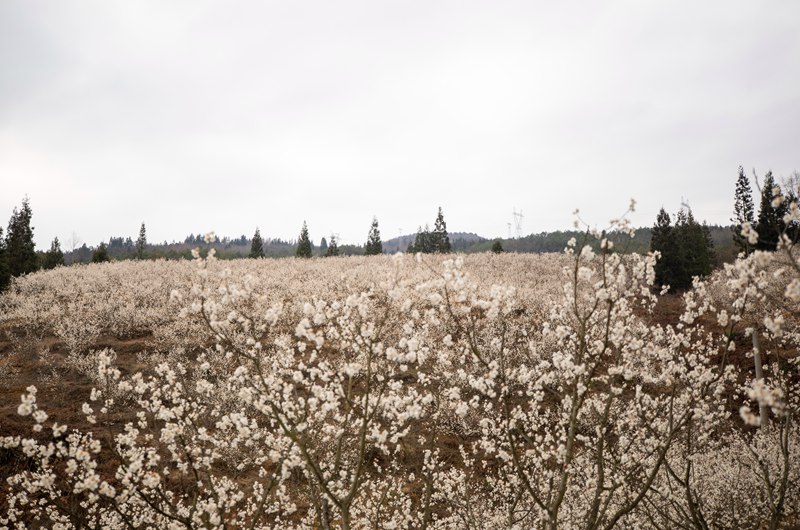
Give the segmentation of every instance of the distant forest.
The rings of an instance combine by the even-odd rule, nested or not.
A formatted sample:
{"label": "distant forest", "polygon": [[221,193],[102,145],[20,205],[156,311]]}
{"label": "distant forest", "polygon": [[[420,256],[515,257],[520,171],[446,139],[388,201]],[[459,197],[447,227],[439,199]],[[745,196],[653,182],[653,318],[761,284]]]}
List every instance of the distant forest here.
{"label": "distant forest", "polygon": [[[525,253],[562,252],[570,239],[574,237],[580,242],[586,233],[582,231],[569,230],[565,231],[542,232],[518,238],[504,239],[488,239],[472,233],[458,232],[449,233],[453,252],[468,253],[489,252],[496,241],[500,241],[504,251]],[[202,234],[191,234],[181,242],[147,244],[144,253],[147,259],[190,259],[192,248],[206,246]],[[732,226],[709,225],[709,229],[714,245],[718,263],[731,262],[735,259],[738,250],[734,242]],[[251,251],[252,239],[243,235],[235,238],[221,237],[209,246],[215,248],[220,259],[235,259],[248,257]],[[609,234],[616,247],[623,252],[645,253],[649,251],[653,228],[637,228],[634,238],[621,234]],[[111,237],[106,245],[110,259],[135,259],[137,250],[136,242],[129,237]],[[265,238],[262,251],[266,257],[288,257],[296,255],[297,241]],[[80,247],[64,253],[65,263],[91,262],[95,248],[84,244]],[[383,241],[384,253],[405,252],[409,244],[414,241],[415,235],[411,234]],[[364,255],[365,245],[353,245],[339,244],[339,255]],[[313,254],[321,256],[325,253],[326,246],[321,240],[312,246]],[[588,244],[595,246],[599,245],[599,241],[589,235]]]}
{"label": "distant forest", "polygon": [[79,241],[74,232],[67,249],[62,249],[60,241],[54,237],[49,250],[36,250],[33,236],[32,211],[28,197],[24,198],[20,207],[13,210],[6,234],[0,229],[0,292],[8,286],[12,278],[38,270],[79,263],[134,259],[191,259],[194,247],[214,248],[219,259],[299,257],[387,254],[400,252],[449,253],[509,252],[528,253],[562,252],[573,237],[580,246],[588,244],[599,250],[600,242],[597,237],[606,237],[611,241],[615,252],[644,254],[654,249],[662,255],[656,270],[656,283],[677,289],[689,287],[694,276],[706,276],[716,266],[734,261],[740,251],[748,254],[754,250],[773,251],[780,247],[780,238],[793,241],[800,239],[800,226],[789,210],[789,204],[796,204],[800,193],[800,173],[796,172],[778,182],[769,170],[761,180],[753,173],[756,189],[754,194],[751,180],[740,165],[735,186],[732,225],[707,225],[696,221],[690,208],[683,207],[672,218],[662,207],[653,226],[635,229],[632,236],[621,232],[592,236],[586,231],[573,230],[544,232],[516,238],[488,239],[473,233],[448,231],[441,206],[432,228],[427,224],[418,228],[418,232],[382,241],[377,217],[373,217],[367,240],[364,244],[344,244],[334,235],[313,242],[305,220],[297,240],[263,237],[257,227],[253,236],[212,238],[208,242],[203,234],[190,234],[181,241],[157,243],[148,241],[145,223],[141,224],[138,238],[116,236],[93,247]]}

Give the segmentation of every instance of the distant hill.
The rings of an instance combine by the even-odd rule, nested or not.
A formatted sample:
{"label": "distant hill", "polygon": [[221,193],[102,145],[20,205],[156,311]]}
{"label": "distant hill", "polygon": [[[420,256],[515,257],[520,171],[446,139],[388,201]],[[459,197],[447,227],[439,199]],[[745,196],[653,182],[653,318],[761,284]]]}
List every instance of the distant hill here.
{"label": "distant hill", "polygon": [[[520,238],[500,239],[504,251],[526,253],[561,252],[573,236],[580,242],[586,233],[573,230],[531,234]],[[201,235],[187,237],[183,242],[149,244],[146,249],[146,258],[191,259],[191,249],[197,246],[205,247]],[[495,239],[489,239],[473,233],[463,232],[450,232],[449,236],[453,252],[472,253],[490,251]],[[738,251],[733,243],[731,227],[710,225],[709,230],[714,243],[718,263],[733,262]],[[652,228],[638,228],[633,239],[626,235],[613,233],[609,235],[620,251],[643,253],[649,251]],[[221,259],[232,259],[247,257],[250,251],[251,242],[245,235],[237,238],[224,237],[212,245]],[[135,252],[133,242],[129,239],[111,237],[108,244],[108,252],[112,260],[132,259]],[[295,255],[295,242],[267,238],[263,249],[267,257],[286,257]],[[409,245],[414,242],[417,234],[408,234],[383,241],[384,253],[406,252]],[[90,262],[94,248],[85,245],[65,254],[65,263]],[[359,255],[365,253],[362,245],[340,245],[340,255]],[[596,247],[600,244],[595,238],[588,238],[588,244]],[[319,247],[314,245],[314,255],[320,255]]]}
{"label": "distant hill", "polygon": [[[563,231],[545,232],[512,239],[500,239],[503,249],[507,252],[533,253],[540,252],[562,252],[570,239],[574,237],[580,242],[585,237],[585,233],[573,230]],[[732,227],[728,226],[709,225],[708,228],[714,244],[718,263],[732,262],[735,258],[738,251],[734,245]],[[634,237],[619,233],[611,233],[608,237],[615,242],[616,249],[625,252],[645,253],[649,251],[652,234],[652,229],[649,227],[636,229]],[[489,251],[495,240],[485,240],[474,244],[463,250],[468,253]],[[599,247],[599,241],[590,236],[586,242],[596,248]]]}
{"label": "distant hill", "polygon": [[[452,247],[454,251],[465,251],[473,245],[487,241],[487,239],[474,233],[462,232],[452,232],[448,234]],[[414,243],[416,237],[416,233],[397,237],[383,241],[383,248],[385,253],[395,253],[399,251],[405,252],[410,244]]]}

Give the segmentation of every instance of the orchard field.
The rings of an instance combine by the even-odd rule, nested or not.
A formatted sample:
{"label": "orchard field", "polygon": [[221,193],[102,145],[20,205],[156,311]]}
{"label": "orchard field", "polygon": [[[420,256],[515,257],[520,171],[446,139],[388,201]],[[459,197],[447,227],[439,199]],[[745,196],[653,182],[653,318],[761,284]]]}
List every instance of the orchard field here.
{"label": "orchard field", "polygon": [[135,261],[63,267],[18,278],[0,302],[0,527],[119,528],[586,528],[791,528],[800,526],[800,439],[797,426],[800,277],[796,249],[788,241],[775,253],[756,252],[726,267],[679,296],[653,289],[655,256],[618,253],[608,243],[597,253],[575,240],[562,254],[368,257],[222,261],[197,253],[194,261]]}

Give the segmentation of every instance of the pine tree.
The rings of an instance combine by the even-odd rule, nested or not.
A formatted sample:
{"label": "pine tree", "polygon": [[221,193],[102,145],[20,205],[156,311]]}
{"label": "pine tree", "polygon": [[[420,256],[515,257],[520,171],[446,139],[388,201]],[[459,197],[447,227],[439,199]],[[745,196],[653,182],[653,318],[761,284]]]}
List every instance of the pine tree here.
{"label": "pine tree", "polygon": [[436,248],[433,235],[430,231],[427,224],[425,228],[419,227],[413,244],[410,248],[409,252],[414,253],[434,253]]}
{"label": "pine tree", "polygon": [[714,245],[708,227],[697,223],[690,209],[682,209],[677,212],[675,226],[670,225],[670,217],[662,207],[652,231],[651,251],[659,251],[661,256],[655,267],[656,283],[660,285],[669,285],[673,290],[691,287],[693,276],[705,276],[712,271],[715,261]]}
{"label": "pine tree", "polygon": [[312,257],[313,251],[312,245],[309,236],[307,225],[305,221],[304,221],[298,241],[298,245],[296,251],[296,257],[308,258]]}
{"label": "pine tree", "polygon": [[442,208],[439,207],[433,233],[433,252],[440,253],[451,253],[451,245],[443,215]]}
{"label": "pine tree", "polygon": [[708,229],[697,223],[693,216],[692,210],[688,208],[684,222],[676,226],[679,244],[682,248],[683,268],[683,282],[677,287],[690,287],[694,276],[706,276],[712,271],[714,263],[714,253],[713,244]]}
{"label": "pine tree", "polygon": [[377,255],[382,254],[383,250],[381,238],[378,226],[378,221],[376,217],[373,218],[367,241],[365,248],[365,255]]}
{"label": "pine tree", "polygon": [[7,254],[5,242],[3,238],[3,231],[1,226],[0,229],[0,292],[4,291],[10,283],[11,277],[10,269],[9,269],[7,261]]}
{"label": "pine tree", "polygon": [[64,255],[61,249],[59,239],[55,237],[51,244],[50,249],[44,254],[43,265],[43,269],[52,269],[58,266],[64,266]]}
{"label": "pine tree", "polygon": [[91,258],[92,263],[99,263],[106,262],[110,261],[107,250],[106,244],[103,241],[95,250],[92,255],[92,260]]}
{"label": "pine tree", "polygon": [[6,238],[6,259],[9,270],[12,276],[18,276],[36,271],[38,267],[38,262],[33,239],[33,229],[30,225],[32,214],[28,198],[24,197],[20,211],[14,208],[8,227]]}
{"label": "pine tree", "polygon": [[336,236],[331,234],[330,242],[326,250],[325,257],[332,257],[339,256],[339,250]]}
{"label": "pine tree", "polygon": [[704,274],[710,274],[717,262],[717,256],[713,240],[710,229],[707,223],[703,222],[702,226],[703,240],[706,250],[708,265],[708,270]]}
{"label": "pine tree", "polygon": [[496,239],[491,247],[491,251],[496,254],[503,253],[504,251],[502,244],[500,239]]}
{"label": "pine tree", "polygon": [[773,207],[774,191],[776,187],[779,193],[780,189],[776,184],[771,170],[765,176],[761,192],[760,208],[756,228],[759,238],[756,248],[760,250],[774,251],[777,247],[780,236],[785,227],[783,216],[785,215],[787,206],[785,202]]}
{"label": "pine tree", "polygon": [[[783,181],[783,189],[785,201],[784,207],[787,214],[792,203],[800,205],[800,177],[800,172],[794,171],[790,176]],[[800,222],[795,220],[790,222],[786,227],[786,234],[792,242],[797,243],[800,239]]]}
{"label": "pine tree", "polygon": [[260,258],[264,257],[263,246],[264,242],[261,236],[259,228],[257,227],[253,236],[251,243],[251,248],[249,256],[251,258]]}
{"label": "pine tree", "polygon": [[327,254],[328,247],[328,243],[325,237],[322,237],[320,242],[319,249],[319,254],[322,256],[326,256]]}
{"label": "pine tree", "polygon": [[662,206],[659,212],[652,233],[650,248],[652,252],[659,251],[660,257],[655,266],[655,282],[659,285],[672,285],[674,280],[673,273],[675,266],[676,250],[670,216]]}
{"label": "pine tree", "polygon": [[735,244],[745,253],[750,253],[751,249],[746,238],[741,235],[742,225],[746,222],[755,228],[754,207],[752,196],[752,192],[749,181],[743,170],[742,166],[739,166],[735,194],[734,215],[731,220],[734,224],[733,229],[733,239]]}
{"label": "pine tree", "polygon": [[147,244],[146,231],[144,222],[142,222],[140,229],[139,236],[136,242],[136,259],[144,259],[144,251]]}

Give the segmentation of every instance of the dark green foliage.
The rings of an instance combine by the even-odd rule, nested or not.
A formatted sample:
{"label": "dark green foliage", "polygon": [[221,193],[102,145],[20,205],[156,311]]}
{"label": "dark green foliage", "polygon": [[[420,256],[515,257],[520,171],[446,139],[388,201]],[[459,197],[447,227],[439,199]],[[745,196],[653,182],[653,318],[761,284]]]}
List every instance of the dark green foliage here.
{"label": "dark green foliage", "polygon": [[[785,212],[789,213],[789,208],[792,203],[800,204],[800,172],[794,171],[783,183],[783,190],[785,198]],[[790,240],[796,243],[800,240],[800,222],[795,220],[790,222],[786,229],[786,234]]]}
{"label": "dark green foliage", "polygon": [[328,245],[324,255],[327,257],[333,257],[339,255],[339,249],[336,236],[331,234],[330,244]]}
{"label": "dark green foliage", "polygon": [[58,266],[64,265],[64,255],[61,249],[59,240],[56,236],[52,242],[49,250],[43,255],[42,266],[45,269],[52,269]]}
{"label": "dark green foliage", "polygon": [[444,220],[441,207],[439,207],[433,233],[433,242],[434,252],[439,253],[451,253],[451,246],[447,231],[446,224]]}
{"label": "dark green foliage", "polygon": [[739,249],[746,253],[751,253],[751,249],[746,238],[741,235],[742,225],[746,222],[755,228],[755,221],[754,206],[752,196],[752,192],[748,178],[744,173],[742,166],[739,166],[735,194],[734,215],[731,221],[735,224],[732,228],[734,242]]}
{"label": "dark green foliage", "polygon": [[144,254],[145,248],[147,244],[145,225],[143,221],[140,228],[139,236],[136,242],[136,259],[144,259]]}
{"label": "dark green foliage", "polygon": [[373,218],[367,241],[365,248],[365,255],[377,255],[382,254],[383,250],[380,232],[378,226],[378,221],[376,217]]}
{"label": "dark green foliage", "polygon": [[0,227],[0,292],[6,289],[10,282],[11,276],[7,261],[7,253],[4,239],[2,238],[3,234],[2,227]]}
{"label": "dark green foliage", "polygon": [[99,263],[111,261],[110,260],[108,253],[106,244],[103,242],[95,249],[92,255],[92,260],[91,258],[92,263]]}
{"label": "dark green foliage", "polygon": [[313,250],[312,245],[310,240],[307,225],[305,221],[304,221],[298,241],[297,248],[295,253],[296,257],[308,258],[312,258]]}
{"label": "dark green foliage", "polygon": [[652,231],[650,250],[654,252],[657,251],[661,254],[655,266],[655,280],[657,285],[675,285],[675,280],[674,276],[677,265],[678,250],[674,235],[670,217],[666,210],[662,207],[659,212],[654,226]]}
{"label": "dark green foliage", "polygon": [[411,253],[432,253],[436,251],[435,240],[433,233],[431,233],[427,224],[423,230],[420,226],[418,229],[413,245],[410,245],[408,251]]}
{"label": "dark green foliage", "polygon": [[498,240],[495,240],[490,250],[494,253],[503,253],[504,251],[501,241],[502,240],[496,239]]}
{"label": "dark green foliage", "polygon": [[327,254],[328,247],[328,243],[325,237],[322,237],[320,242],[319,249],[319,254],[322,256],[326,256]]}
{"label": "dark green foliage", "polygon": [[108,246],[109,252],[115,251],[119,253],[135,253],[135,247],[134,243],[130,237],[116,237],[112,236],[109,240]]}
{"label": "dark green foliage", "polygon": [[27,196],[24,197],[20,210],[14,209],[9,223],[5,241],[7,265],[12,276],[18,276],[36,271],[38,267],[38,262],[35,250],[35,244],[33,240],[33,228],[30,224],[32,213]]}
{"label": "dark green foliage", "polygon": [[773,202],[774,194],[773,189],[777,188],[779,194],[781,189],[776,184],[771,171],[768,171],[765,177],[761,192],[760,208],[756,228],[759,238],[756,248],[760,250],[772,251],[776,250],[781,233],[785,230],[785,225],[783,218],[787,210],[787,203],[785,202],[773,207]]}
{"label": "dark green foliage", "polygon": [[264,243],[258,227],[257,227],[253,236],[251,243],[251,248],[249,256],[251,258],[260,258],[264,257],[263,245]]}
{"label": "dark green foliage", "polygon": [[657,217],[656,223],[652,229],[651,250],[660,252],[661,256],[655,267],[656,285],[669,285],[673,290],[691,287],[693,276],[705,276],[711,272],[715,263],[714,245],[709,228],[696,222],[691,211],[682,209],[677,213],[675,226],[671,226],[671,219],[662,207]]}
{"label": "dark green foliage", "polygon": [[691,210],[688,210],[684,219],[676,223],[676,232],[678,244],[682,247],[683,267],[683,282],[675,287],[691,287],[692,276],[704,276],[710,274],[714,265],[714,253],[713,244],[708,233],[708,229],[697,223],[693,217]]}
{"label": "dark green foliage", "polygon": [[409,253],[450,253],[452,249],[449,238],[441,207],[440,206],[433,231],[430,231],[427,223],[424,230],[420,227],[417,232],[413,245],[409,245],[408,250]]}

